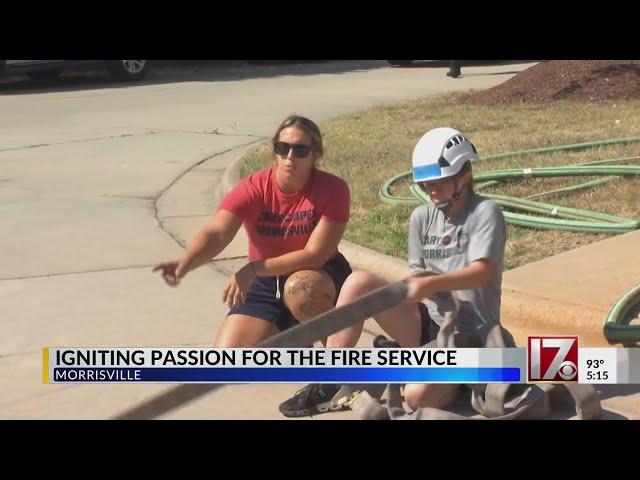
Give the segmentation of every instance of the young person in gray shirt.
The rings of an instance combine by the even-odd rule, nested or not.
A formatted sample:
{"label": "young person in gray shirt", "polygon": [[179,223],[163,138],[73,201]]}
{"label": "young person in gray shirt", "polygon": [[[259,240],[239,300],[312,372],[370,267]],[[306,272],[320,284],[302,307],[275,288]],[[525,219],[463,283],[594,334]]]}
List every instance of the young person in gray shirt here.
{"label": "young person in gray shirt", "polygon": [[[500,206],[494,201],[473,192],[471,162],[478,160],[476,149],[465,135],[451,128],[436,128],[426,133],[417,144],[413,153],[413,179],[429,196],[432,202],[416,208],[410,218],[408,249],[410,275],[407,280],[409,288],[409,297],[405,302],[374,317],[383,330],[403,347],[420,347],[435,338],[446,311],[451,309],[451,291],[455,291],[459,300],[458,329],[470,333],[500,324],[500,302],[503,261],[506,237],[506,225]],[[280,406],[280,411],[287,416],[301,416],[329,410],[340,403],[334,399],[341,385],[314,385],[306,387]],[[430,407],[443,408],[455,400],[460,386],[447,384],[407,384],[404,391],[405,400],[410,408]],[[371,291],[387,284],[385,280],[365,271],[355,271],[347,278],[343,286],[336,306],[344,305]],[[363,328],[362,323],[344,330],[328,338],[327,347],[350,348],[356,345]],[[435,275],[417,277],[412,274],[430,271]]]}

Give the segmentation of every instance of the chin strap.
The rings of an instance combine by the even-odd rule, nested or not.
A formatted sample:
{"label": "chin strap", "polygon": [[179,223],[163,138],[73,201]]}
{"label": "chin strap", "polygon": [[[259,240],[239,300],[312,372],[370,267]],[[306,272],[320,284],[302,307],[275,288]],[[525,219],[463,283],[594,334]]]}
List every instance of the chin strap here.
{"label": "chin strap", "polygon": [[434,205],[448,217],[455,204],[459,199],[464,189],[467,188],[468,182],[466,182],[456,191],[455,191],[451,199],[447,201],[437,203]]}

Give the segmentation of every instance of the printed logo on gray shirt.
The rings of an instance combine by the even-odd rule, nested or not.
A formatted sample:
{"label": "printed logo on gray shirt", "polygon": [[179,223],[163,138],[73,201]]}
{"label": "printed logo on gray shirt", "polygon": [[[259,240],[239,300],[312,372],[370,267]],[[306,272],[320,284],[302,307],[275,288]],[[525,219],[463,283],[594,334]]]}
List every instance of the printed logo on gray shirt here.
{"label": "printed logo on gray shirt", "polygon": [[[478,289],[458,291],[457,295],[460,300],[459,311],[459,330],[476,329],[486,324],[493,325],[499,323],[502,273],[506,235],[506,223],[500,207],[495,201],[472,193],[469,202],[467,211],[452,219],[448,218],[432,204],[426,204],[416,208],[412,213],[409,228],[409,268],[411,272],[418,270],[426,270],[438,273],[446,273],[461,269],[480,259],[489,259],[494,267],[494,274],[489,283]],[[426,305],[432,319],[440,325],[444,319],[444,312],[452,308],[453,301],[449,292],[439,292],[434,300],[426,299],[422,302]]]}

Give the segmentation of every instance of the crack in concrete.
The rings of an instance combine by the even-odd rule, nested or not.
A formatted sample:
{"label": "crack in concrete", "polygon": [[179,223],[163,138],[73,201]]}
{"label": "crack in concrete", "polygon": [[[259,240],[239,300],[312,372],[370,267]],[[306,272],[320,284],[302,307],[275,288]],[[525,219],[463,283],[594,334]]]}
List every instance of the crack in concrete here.
{"label": "crack in concrete", "polygon": [[151,196],[146,196],[124,195],[119,195],[103,194],[102,197],[111,198],[120,198],[131,199],[140,200],[153,201],[155,197]]}
{"label": "crack in concrete", "polygon": [[[0,361],[7,358],[12,357],[31,355],[42,355],[42,348],[34,351],[18,352],[12,352],[8,353],[0,354]],[[171,344],[161,345],[157,345],[153,344],[143,345],[137,344],[135,348],[171,348],[177,346],[172,343]],[[209,344],[200,342],[184,343],[180,345],[185,347],[204,348],[208,348]],[[106,349],[113,348],[111,347],[103,347]],[[53,348],[58,348],[56,347],[50,347]]]}
{"label": "crack in concrete", "polygon": [[194,131],[172,130],[165,130],[155,131],[133,134],[125,134],[101,137],[77,140],[73,140],[65,142],[46,143],[23,146],[4,149],[0,149],[0,153],[10,151],[24,150],[29,149],[52,146],[91,142],[109,139],[114,139],[137,136],[144,135],[149,135],[173,133],[204,134],[222,136],[240,136],[254,138],[262,140],[266,139],[269,137],[240,133],[220,133],[218,129],[210,131]]}
{"label": "crack in concrete", "polygon": [[195,168],[208,160],[227,153],[261,142],[265,137],[261,137],[257,140],[251,141],[225,150],[206,157],[184,171],[175,178],[163,189],[157,194],[153,202],[153,215],[162,231],[163,231],[181,247],[185,248],[187,245],[174,235],[162,221],[158,214],[158,202],[162,195],[167,191],[183,177]]}
{"label": "crack in concrete", "polygon": [[213,130],[198,130],[194,131],[188,130],[161,130],[148,132],[148,134],[178,133],[197,134],[202,134],[224,136],[238,136],[256,138],[262,139],[266,139],[269,137],[258,135],[242,133],[225,133],[220,131],[224,129],[217,128]]}
{"label": "crack in concrete", "polygon": [[5,149],[0,149],[0,152],[12,151],[28,149],[44,147],[49,146],[64,145],[68,144],[89,142],[102,140],[109,139],[114,139],[134,136],[137,134],[121,134],[123,135],[118,135],[102,137],[86,139],[78,140],[74,140],[66,142],[51,143],[45,144],[37,144],[25,146],[11,148]]}
{"label": "crack in concrete", "polygon": [[0,361],[1,361],[7,358],[12,357],[30,355],[39,354],[37,355],[42,355],[42,350],[36,350],[38,351],[17,352],[8,353],[4,354],[0,354]]}
{"label": "crack in concrete", "polygon": [[[116,271],[121,271],[135,269],[145,269],[154,267],[158,264],[143,265],[109,268],[93,270],[88,270],[67,272],[15,277],[10,277],[0,278],[0,282],[7,281],[32,279],[39,278],[56,277],[69,275],[73,275],[97,273]],[[220,273],[228,274],[228,272],[217,267],[213,264],[241,258],[247,258],[246,254],[239,256],[232,256],[221,258],[212,259],[209,263],[205,264]],[[178,242],[179,245],[184,246],[181,242]]]}
{"label": "crack in concrete", "polygon": [[185,218],[208,218],[212,216],[209,214],[191,214],[189,215],[176,215],[160,217],[162,219],[166,219]]}
{"label": "crack in concrete", "polygon": [[109,268],[93,270],[76,271],[72,272],[55,273],[38,275],[27,276],[19,277],[10,277],[0,278],[0,282],[5,281],[19,280],[23,280],[37,278],[55,277],[68,275],[72,275],[94,273],[100,273],[105,272],[125,270],[136,269],[151,268],[156,266],[156,263],[151,265],[145,265]]}
{"label": "crack in concrete", "polygon": [[[238,145],[217,153],[210,155],[199,161],[184,171],[175,178],[163,189],[154,197],[143,197],[112,195],[103,195],[107,197],[117,197],[137,199],[140,200],[153,201],[152,208],[153,216],[158,223],[159,227],[163,231],[182,248],[186,248],[186,243],[182,241],[170,232],[168,228],[162,221],[158,214],[158,201],[164,193],[185,175],[195,168],[208,160],[230,152],[234,150],[243,148],[262,141],[265,137],[257,137],[258,139]],[[134,269],[149,268],[156,266],[156,264],[151,265],[142,265],[78,271],[14,277],[8,277],[0,278],[0,282],[4,281],[21,280],[82,274]],[[245,256],[238,256],[236,257],[229,257],[211,260],[207,265],[215,271],[227,275],[228,272],[215,266],[216,262],[247,257]],[[104,137],[107,138],[118,138],[116,137]],[[202,216],[207,218],[207,215]]]}

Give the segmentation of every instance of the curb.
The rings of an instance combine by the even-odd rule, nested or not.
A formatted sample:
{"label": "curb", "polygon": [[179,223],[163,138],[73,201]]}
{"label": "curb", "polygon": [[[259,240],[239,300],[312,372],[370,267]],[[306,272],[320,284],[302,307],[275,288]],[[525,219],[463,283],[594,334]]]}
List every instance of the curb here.
{"label": "curb", "polygon": [[244,146],[238,147],[237,150],[240,150],[239,155],[225,170],[216,189],[216,198],[220,199],[234,187],[241,177],[241,171],[244,159],[247,154],[255,151],[265,142],[258,142],[250,148]]}

